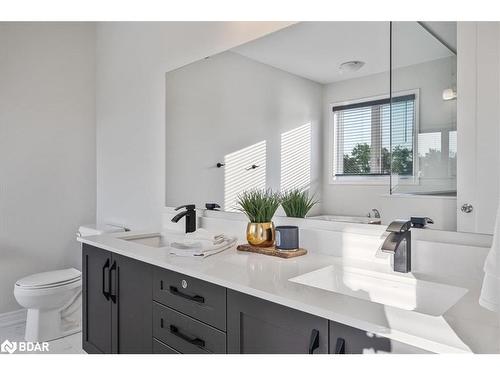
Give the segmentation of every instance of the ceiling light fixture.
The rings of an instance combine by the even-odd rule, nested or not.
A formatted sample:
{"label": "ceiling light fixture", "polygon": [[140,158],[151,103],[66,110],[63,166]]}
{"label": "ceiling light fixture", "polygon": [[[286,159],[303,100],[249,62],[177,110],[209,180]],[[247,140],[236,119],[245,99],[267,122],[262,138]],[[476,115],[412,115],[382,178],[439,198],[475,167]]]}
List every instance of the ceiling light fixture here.
{"label": "ceiling light fixture", "polygon": [[348,61],[343,63],[339,65],[339,70],[341,74],[345,73],[349,73],[357,71],[362,68],[365,64],[365,62],[361,61]]}

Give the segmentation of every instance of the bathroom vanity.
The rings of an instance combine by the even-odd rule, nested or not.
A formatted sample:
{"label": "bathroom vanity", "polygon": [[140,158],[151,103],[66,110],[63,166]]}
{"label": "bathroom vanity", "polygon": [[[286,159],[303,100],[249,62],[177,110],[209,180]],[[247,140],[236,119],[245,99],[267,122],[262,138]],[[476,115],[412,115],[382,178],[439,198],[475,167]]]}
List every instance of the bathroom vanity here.
{"label": "bathroom vanity", "polygon": [[[412,272],[407,274],[393,272],[389,255],[376,255],[386,229],[382,226],[330,224],[315,220],[295,221],[301,228],[301,244],[309,250],[308,255],[287,259],[239,251],[234,248],[203,259],[170,255],[166,243],[183,237],[183,223],[169,224],[173,213],[168,208],[164,215],[165,230],[162,234],[147,232],[130,232],[81,237],[83,258],[83,349],[89,353],[421,353],[498,353],[498,323],[494,314],[480,307],[477,301],[481,285],[478,277],[460,277],[480,272],[489,244],[472,237],[436,231],[413,230]],[[199,219],[199,226],[213,232],[222,232],[235,236],[244,232],[246,221],[236,214],[205,212]],[[276,225],[292,224],[288,219],[276,217]],[[447,261],[453,253],[454,263]]]}
{"label": "bathroom vanity", "polygon": [[89,353],[188,353],[192,354],[215,353],[254,353],[338,354],[372,352],[397,353],[425,353],[426,351],[324,318],[278,304],[196,278],[156,266],[83,243],[83,349]]}

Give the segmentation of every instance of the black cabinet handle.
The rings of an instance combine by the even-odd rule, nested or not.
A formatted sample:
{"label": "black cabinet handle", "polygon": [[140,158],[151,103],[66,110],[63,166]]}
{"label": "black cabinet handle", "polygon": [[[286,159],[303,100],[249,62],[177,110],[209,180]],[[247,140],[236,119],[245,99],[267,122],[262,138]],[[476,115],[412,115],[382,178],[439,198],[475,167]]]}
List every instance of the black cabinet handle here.
{"label": "black cabinet handle", "polygon": [[345,351],[345,340],[342,338],[338,338],[336,342],[336,344],[334,354],[346,354]]}
{"label": "black cabinet handle", "polygon": [[107,259],[102,269],[102,292],[105,298],[109,301],[110,297],[109,289],[110,287],[109,282],[110,282],[109,278],[109,274],[105,270],[108,269],[110,264],[110,260],[108,259]]}
{"label": "black cabinet handle", "polygon": [[197,338],[191,338],[184,334],[178,331],[180,330],[175,326],[170,324],[170,332],[175,336],[189,343],[198,347],[203,348],[205,345],[205,341],[201,339]]}
{"label": "black cabinet handle", "polygon": [[198,295],[192,296],[185,294],[179,291],[176,287],[172,286],[170,286],[169,289],[172,294],[183,298],[185,299],[199,303],[204,303],[205,301],[204,297]]}
{"label": "black cabinet handle", "polygon": [[117,266],[116,267],[116,262],[115,260],[109,269],[109,278],[110,282],[109,291],[109,295],[112,302],[116,304],[117,298],[116,272]]}
{"label": "black cabinet handle", "polygon": [[311,354],[313,354],[315,349],[316,350],[319,346],[319,331],[315,329],[313,329],[311,333],[310,343],[309,345],[309,349],[308,353]]}

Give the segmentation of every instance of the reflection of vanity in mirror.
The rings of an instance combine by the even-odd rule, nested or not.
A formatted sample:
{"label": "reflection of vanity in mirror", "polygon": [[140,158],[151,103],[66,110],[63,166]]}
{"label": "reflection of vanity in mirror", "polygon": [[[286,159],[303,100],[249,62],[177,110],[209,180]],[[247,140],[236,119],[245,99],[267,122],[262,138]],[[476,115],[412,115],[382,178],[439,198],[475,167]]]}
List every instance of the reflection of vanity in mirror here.
{"label": "reflection of vanity in mirror", "polygon": [[296,188],[307,191],[320,202],[307,214],[310,219],[362,223],[388,223],[395,219],[413,216],[432,216],[434,229],[457,230],[457,81],[456,22],[301,22],[248,43],[166,73],[166,205],[175,206],[189,202],[203,208],[208,201],[218,203],[224,211],[237,211],[236,198],[243,190],[268,188],[281,192]]}

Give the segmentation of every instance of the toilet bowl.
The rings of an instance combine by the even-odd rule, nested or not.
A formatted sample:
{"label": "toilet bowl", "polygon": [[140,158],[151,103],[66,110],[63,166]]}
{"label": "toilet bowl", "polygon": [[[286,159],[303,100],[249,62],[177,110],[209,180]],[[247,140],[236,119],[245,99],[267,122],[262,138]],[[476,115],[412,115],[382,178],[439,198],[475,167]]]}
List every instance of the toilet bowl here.
{"label": "toilet bowl", "polygon": [[81,331],[81,301],[82,287],[81,272],[73,268],[33,274],[15,282],[14,295],[18,303],[27,309],[27,316],[25,337],[26,341],[34,342],[49,341]]}

